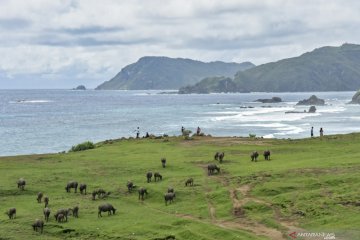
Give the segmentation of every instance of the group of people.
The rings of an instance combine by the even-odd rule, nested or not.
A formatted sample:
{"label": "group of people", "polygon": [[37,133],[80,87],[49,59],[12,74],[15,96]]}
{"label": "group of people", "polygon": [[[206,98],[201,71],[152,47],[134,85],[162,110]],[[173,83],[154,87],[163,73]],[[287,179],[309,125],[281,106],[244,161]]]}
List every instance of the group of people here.
{"label": "group of people", "polygon": [[[323,137],[324,132],[322,126],[319,131],[320,135],[320,137]],[[312,125],[311,130],[311,137],[314,137],[314,129]]]}
{"label": "group of people", "polygon": [[[198,126],[197,129],[196,134],[198,137],[201,133],[201,128]],[[181,129],[182,135],[184,133],[185,129],[182,125]]]}

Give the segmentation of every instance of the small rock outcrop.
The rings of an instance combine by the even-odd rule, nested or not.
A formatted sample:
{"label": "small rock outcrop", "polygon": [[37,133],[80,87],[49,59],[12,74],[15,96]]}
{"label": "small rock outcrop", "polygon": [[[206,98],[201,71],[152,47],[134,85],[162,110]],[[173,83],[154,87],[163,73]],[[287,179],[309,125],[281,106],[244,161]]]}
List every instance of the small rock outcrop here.
{"label": "small rock outcrop", "polygon": [[305,99],[298,102],[296,105],[319,105],[317,106],[321,105],[325,105],[325,101],[322,99],[318,98],[314,95],[312,95],[309,99]]}
{"label": "small rock outcrop", "polygon": [[352,98],[351,102],[348,103],[351,104],[360,104],[360,90],[355,93],[355,94]]}
{"label": "small rock outcrop", "polygon": [[311,106],[308,111],[308,113],[315,113],[316,111],[316,107],[315,106]]}
{"label": "small rock outcrop", "polygon": [[86,90],[86,87],[84,85],[80,85],[75,88],[72,89],[74,90]]}
{"label": "small rock outcrop", "polygon": [[277,103],[282,102],[282,99],[279,97],[273,97],[270,99],[259,99],[255,100],[255,102],[268,103]]}

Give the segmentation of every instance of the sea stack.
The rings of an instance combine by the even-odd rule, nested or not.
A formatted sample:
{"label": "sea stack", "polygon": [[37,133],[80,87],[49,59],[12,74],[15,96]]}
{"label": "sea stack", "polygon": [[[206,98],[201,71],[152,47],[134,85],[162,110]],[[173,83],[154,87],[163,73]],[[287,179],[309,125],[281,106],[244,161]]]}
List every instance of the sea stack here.
{"label": "sea stack", "polygon": [[360,90],[358,90],[352,98],[351,102],[348,103],[350,104],[360,104]]}
{"label": "sea stack", "polygon": [[318,106],[325,105],[325,101],[322,99],[316,97],[318,96],[312,95],[309,99],[305,99],[298,102],[296,105],[313,105]]}
{"label": "sea stack", "polygon": [[72,89],[74,90],[86,90],[86,87],[84,85],[80,85],[75,88]]}

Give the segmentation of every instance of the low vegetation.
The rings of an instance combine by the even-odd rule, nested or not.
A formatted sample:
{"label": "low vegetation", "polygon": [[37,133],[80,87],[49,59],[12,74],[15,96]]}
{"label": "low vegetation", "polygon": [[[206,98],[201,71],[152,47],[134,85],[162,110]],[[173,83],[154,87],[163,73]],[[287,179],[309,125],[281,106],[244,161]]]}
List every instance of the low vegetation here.
{"label": "low vegetation", "polygon": [[[11,220],[7,214],[0,215],[0,239],[195,239],[289,239],[290,232],[327,232],[336,234],[337,239],[356,239],[360,234],[360,202],[359,198],[360,180],[360,154],[359,150],[360,133],[299,140],[283,140],[252,138],[228,138],[196,137],[191,141],[185,141],[183,137],[169,137],[166,142],[162,139],[127,139],[106,141],[87,151],[74,151],[64,154],[31,155],[0,158],[0,203],[2,213],[16,207],[16,214]],[[88,194],[72,189],[68,192],[64,188],[73,181],[86,185]],[[51,212],[48,222],[44,216],[44,202],[37,202],[38,192],[49,198],[47,207]],[[147,182],[146,173],[152,171],[161,173],[163,180]],[[67,211],[57,222],[53,216],[60,209],[72,209],[66,219]],[[106,188],[106,193],[93,200],[91,192]],[[225,152],[222,163],[214,159],[215,152]],[[23,190],[17,187],[17,181],[21,178],[27,181]],[[264,160],[263,150],[271,150],[271,160]],[[250,156],[255,150],[260,154],[256,162],[251,160]],[[213,163],[221,170],[209,172],[207,167]],[[142,196],[137,191],[143,187],[148,192]],[[161,158],[166,158],[166,169],[162,165]],[[72,216],[75,208],[78,218]],[[132,184],[128,189],[129,180]]]}

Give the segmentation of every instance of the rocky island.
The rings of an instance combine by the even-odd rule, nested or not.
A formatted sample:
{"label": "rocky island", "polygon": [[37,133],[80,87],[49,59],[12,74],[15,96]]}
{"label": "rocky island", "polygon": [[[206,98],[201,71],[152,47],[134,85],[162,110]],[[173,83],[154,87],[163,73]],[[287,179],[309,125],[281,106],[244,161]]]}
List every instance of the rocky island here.
{"label": "rocky island", "polygon": [[352,98],[351,102],[348,103],[350,104],[360,104],[360,90],[358,90]]}
{"label": "rocky island", "polygon": [[310,98],[299,101],[296,105],[316,105],[318,106],[325,105],[325,100],[321,99],[314,95],[313,94]]}
{"label": "rocky island", "polygon": [[279,97],[273,97],[270,99],[259,99],[255,100],[255,102],[268,103],[278,103],[282,102],[282,99]]}
{"label": "rocky island", "polygon": [[86,90],[86,87],[84,85],[80,85],[75,88],[72,89],[74,90]]}

